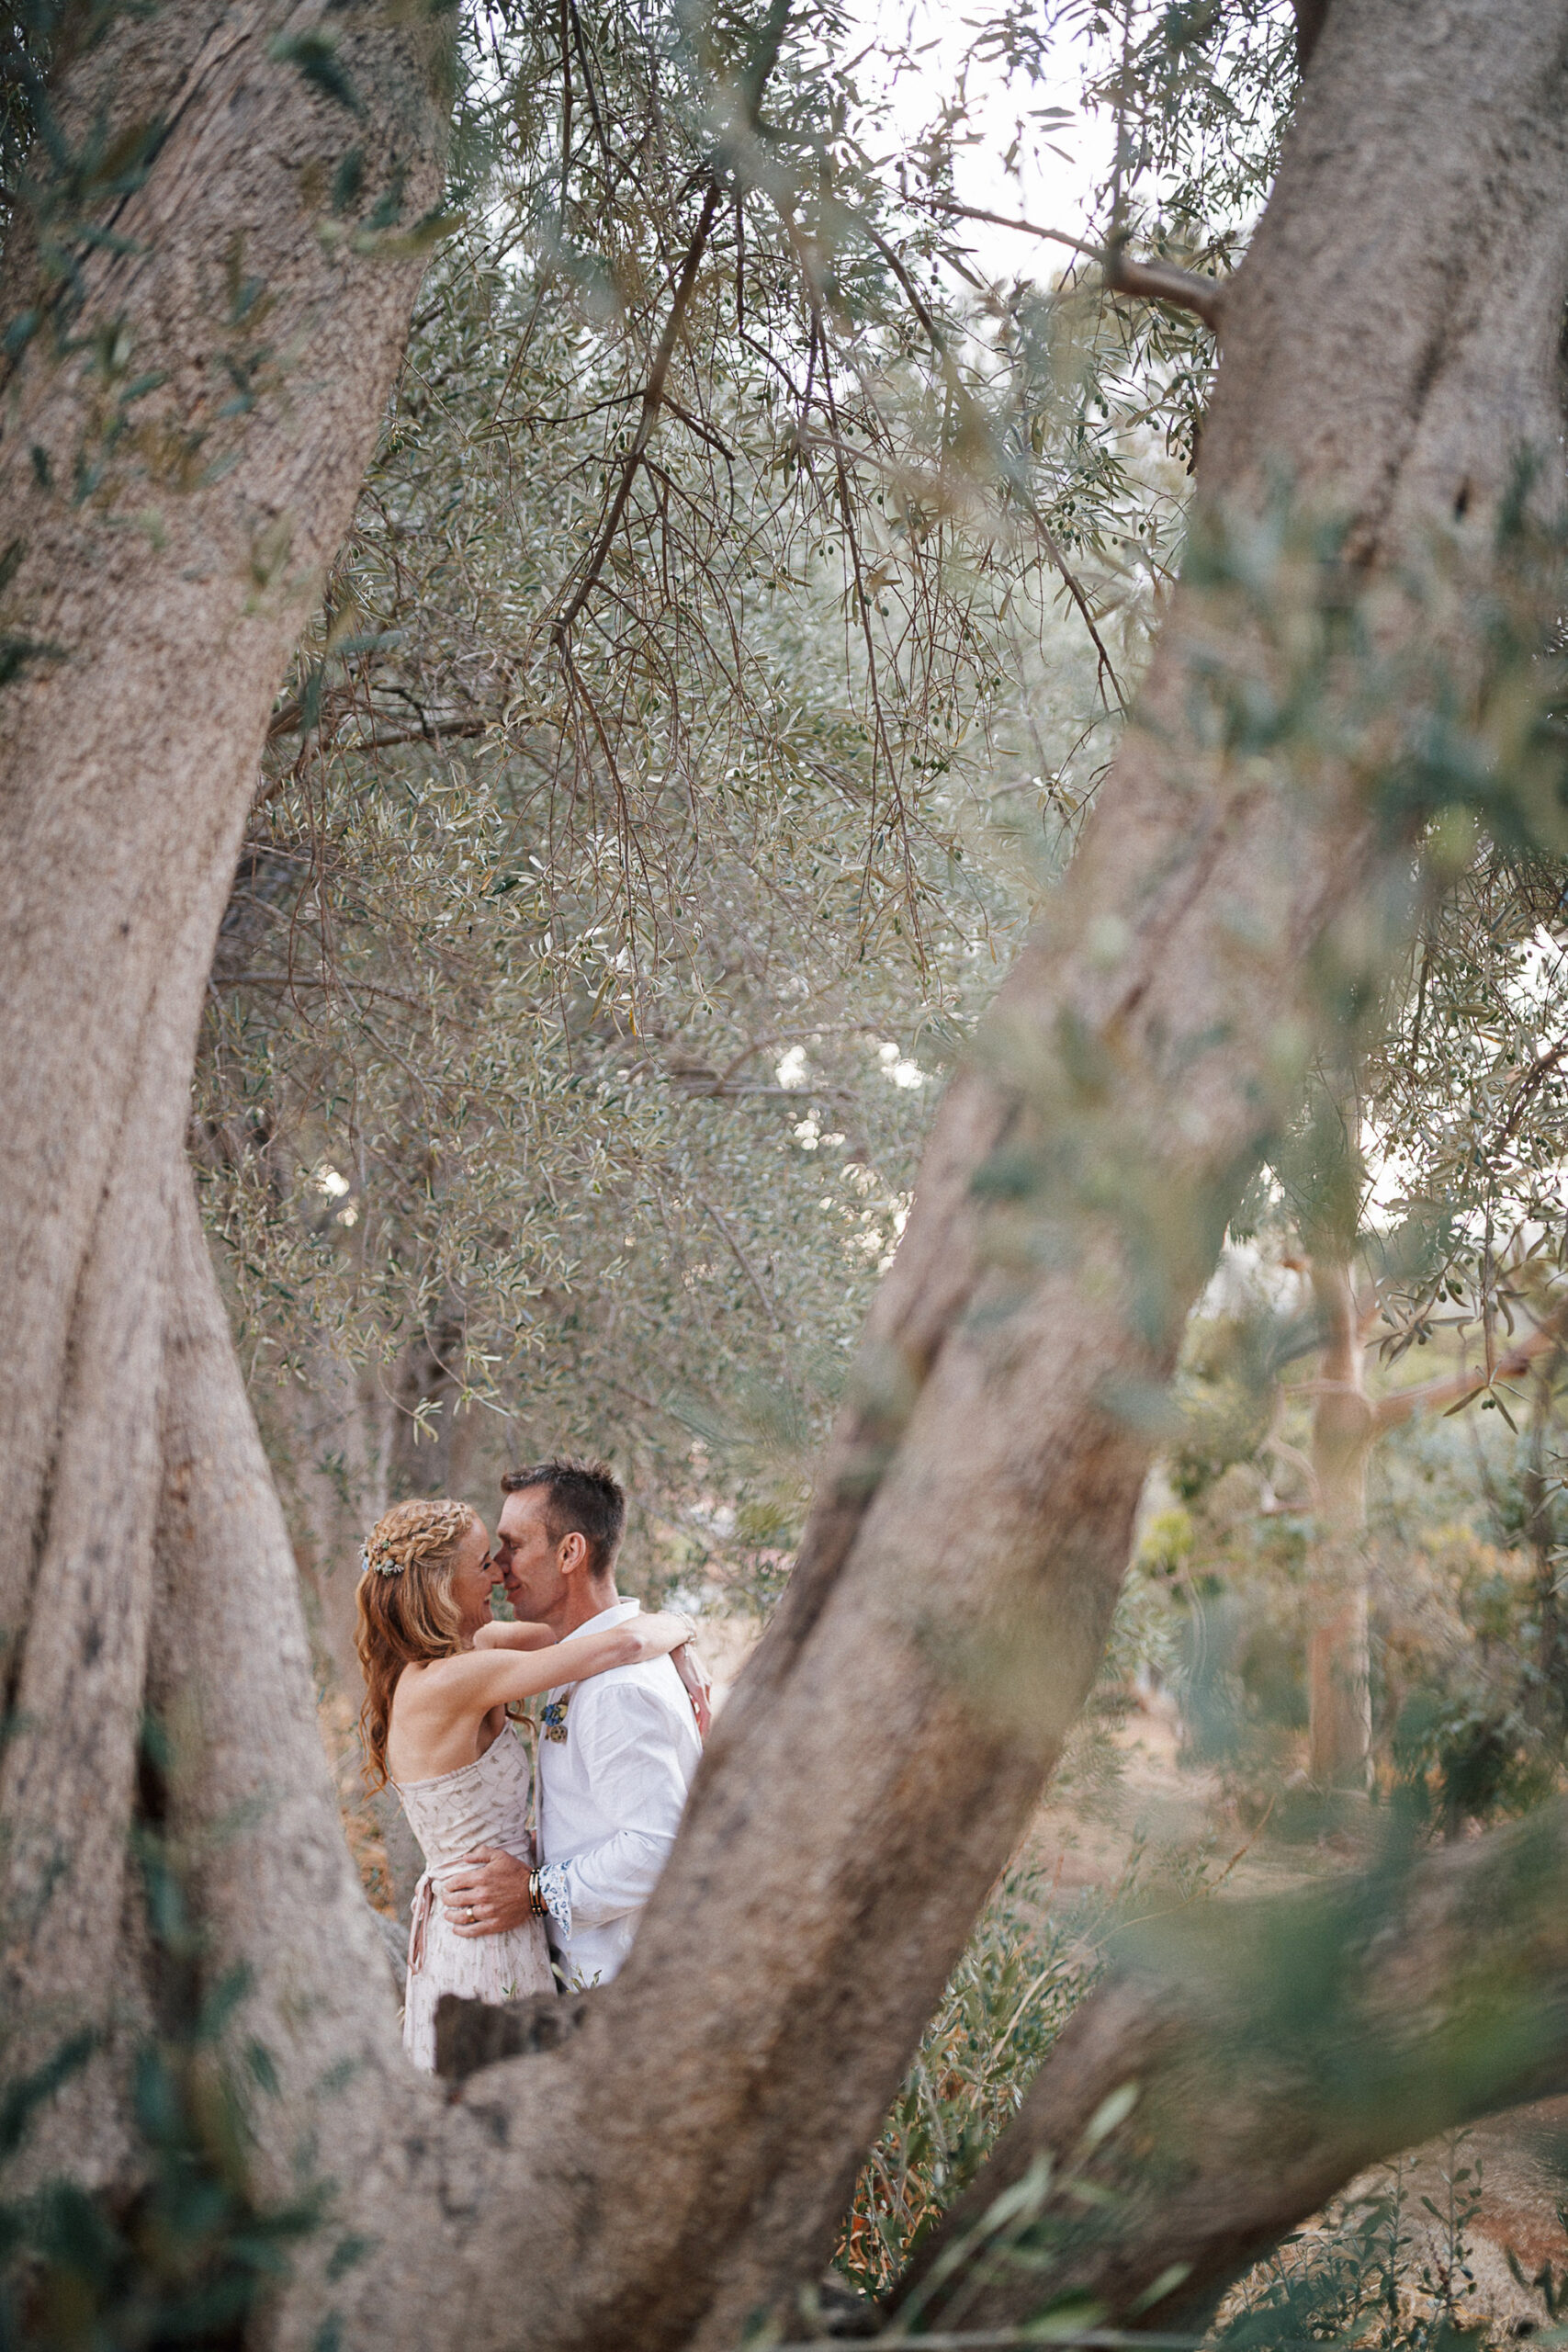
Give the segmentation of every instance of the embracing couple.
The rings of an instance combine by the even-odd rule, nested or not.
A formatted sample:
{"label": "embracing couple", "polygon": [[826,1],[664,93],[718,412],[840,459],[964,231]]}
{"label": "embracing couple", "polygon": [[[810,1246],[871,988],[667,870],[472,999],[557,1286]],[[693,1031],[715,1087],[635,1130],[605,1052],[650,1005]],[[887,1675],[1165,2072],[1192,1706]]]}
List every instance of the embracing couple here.
{"label": "embracing couple", "polygon": [[[707,1679],[688,1645],[694,1629],[683,1617],[647,1614],[615,1591],[615,1561],[625,1521],[625,1494],[604,1465],[558,1459],[507,1476],[493,1557],[486,1527],[468,1505],[451,1500],[402,1502],[382,1516],[367,1544],[357,1593],[356,1643],[367,1690],[361,1723],[371,1779],[394,1787],[427,1863],[412,1905],[404,2016],[404,2045],[416,2066],[434,2068],[435,2005],[444,1992],[494,2003],[614,1977],[673,1842],[708,1719]],[[536,1850],[529,1751],[507,1718],[513,1704],[540,1697]],[[516,1622],[493,1620],[491,1592],[503,1584]]]}

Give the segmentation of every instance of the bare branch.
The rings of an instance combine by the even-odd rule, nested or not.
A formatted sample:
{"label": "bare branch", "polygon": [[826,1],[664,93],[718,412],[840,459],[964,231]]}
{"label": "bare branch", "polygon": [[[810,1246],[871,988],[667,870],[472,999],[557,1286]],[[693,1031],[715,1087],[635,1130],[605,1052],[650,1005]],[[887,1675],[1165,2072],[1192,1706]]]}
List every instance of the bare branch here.
{"label": "bare branch", "polygon": [[637,427],[608,512],[574,594],[556,623],[554,632],[558,643],[563,642],[596,584],[623,515],[663,402],[666,379],[723,193],[717,177],[710,177],[703,209],[684,257],[671,311],[643,394]]}
{"label": "bare branch", "polygon": [[1106,245],[1102,257],[1106,284],[1113,293],[1156,301],[1193,311],[1217,335],[1222,332],[1226,287],[1224,281],[1212,279],[1160,260],[1135,261],[1126,254],[1122,242],[1113,237]]}
{"label": "bare branch", "polygon": [[1097,244],[1065,232],[1035,224],[1022,219],[1001,215],[983,209],[970,207],[942,198],[929,196],[919,199],[928,209],[1014,231],[1043,241],[1056,243],[1091,259],[1101,260],[1102,249]]}
{"label": "bare branch", "polygon": [[1226,288],[1224,281],[1212,279],[1157,259],[1137,261],[1126,256],[1123,240],[1114,237],[1103,247],[1065,232],[1015,218],[929,196],[919,200],[930,209],[993,225],[1064,246],[1101,264],[1108,287],[1112,292],[1156,300],[1193,311],[1216,334],[1220,332]]}
{"label": "bare branch", "polygon": [[776,1329],[783,1333],[784,1327],[776,1306],[745,1252],[728,1222],[715,1205],[705,1199],[701,1204],[720,1234]]}

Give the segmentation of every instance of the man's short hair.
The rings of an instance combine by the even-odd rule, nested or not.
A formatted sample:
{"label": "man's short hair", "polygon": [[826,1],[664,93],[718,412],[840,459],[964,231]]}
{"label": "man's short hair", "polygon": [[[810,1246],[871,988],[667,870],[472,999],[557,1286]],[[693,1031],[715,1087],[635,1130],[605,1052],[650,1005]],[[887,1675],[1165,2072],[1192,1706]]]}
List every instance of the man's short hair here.
{"label": "man's short hair", "polygon": [[626,1494],[607,1464],[601,1462],[556,1457],[541,1464],[507,1472],[501,1480],[503,1494],[510,1495],[537,1487],[547,1490],[546,1521],[551,1542],[558,1545],[570,1532],[581,1532],[588,1548],[590,1574],[598,1577],[611,1573],[624,1530],[626,1516]]}

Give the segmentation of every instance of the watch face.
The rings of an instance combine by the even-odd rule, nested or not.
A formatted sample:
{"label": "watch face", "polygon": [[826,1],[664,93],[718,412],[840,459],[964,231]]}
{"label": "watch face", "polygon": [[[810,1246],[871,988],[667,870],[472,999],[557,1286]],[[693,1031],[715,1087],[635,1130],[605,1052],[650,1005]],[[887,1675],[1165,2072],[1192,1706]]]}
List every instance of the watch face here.
{"label": "watch face", "polygon": [[568,1736],[567,1717],[570,1696],[570,1692],[559,1700],[547,1703],[542,1711],[541,1723],[543,1738],[553,1743],[565,1744]]}

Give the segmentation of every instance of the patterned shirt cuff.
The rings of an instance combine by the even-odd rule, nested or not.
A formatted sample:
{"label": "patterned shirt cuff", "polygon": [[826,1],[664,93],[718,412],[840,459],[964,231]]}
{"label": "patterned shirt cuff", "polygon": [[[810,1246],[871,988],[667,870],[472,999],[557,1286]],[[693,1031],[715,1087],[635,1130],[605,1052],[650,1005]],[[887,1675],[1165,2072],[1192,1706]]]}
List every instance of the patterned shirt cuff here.
{"label": "patterned shirt cuff", "polygon": [[571,1935],[571,1907],[564,1865],[546,1865],[539,1866],[537,1873],[539,1892],[547,1912],[557,1927],[563,1940],[570,1942]]}

